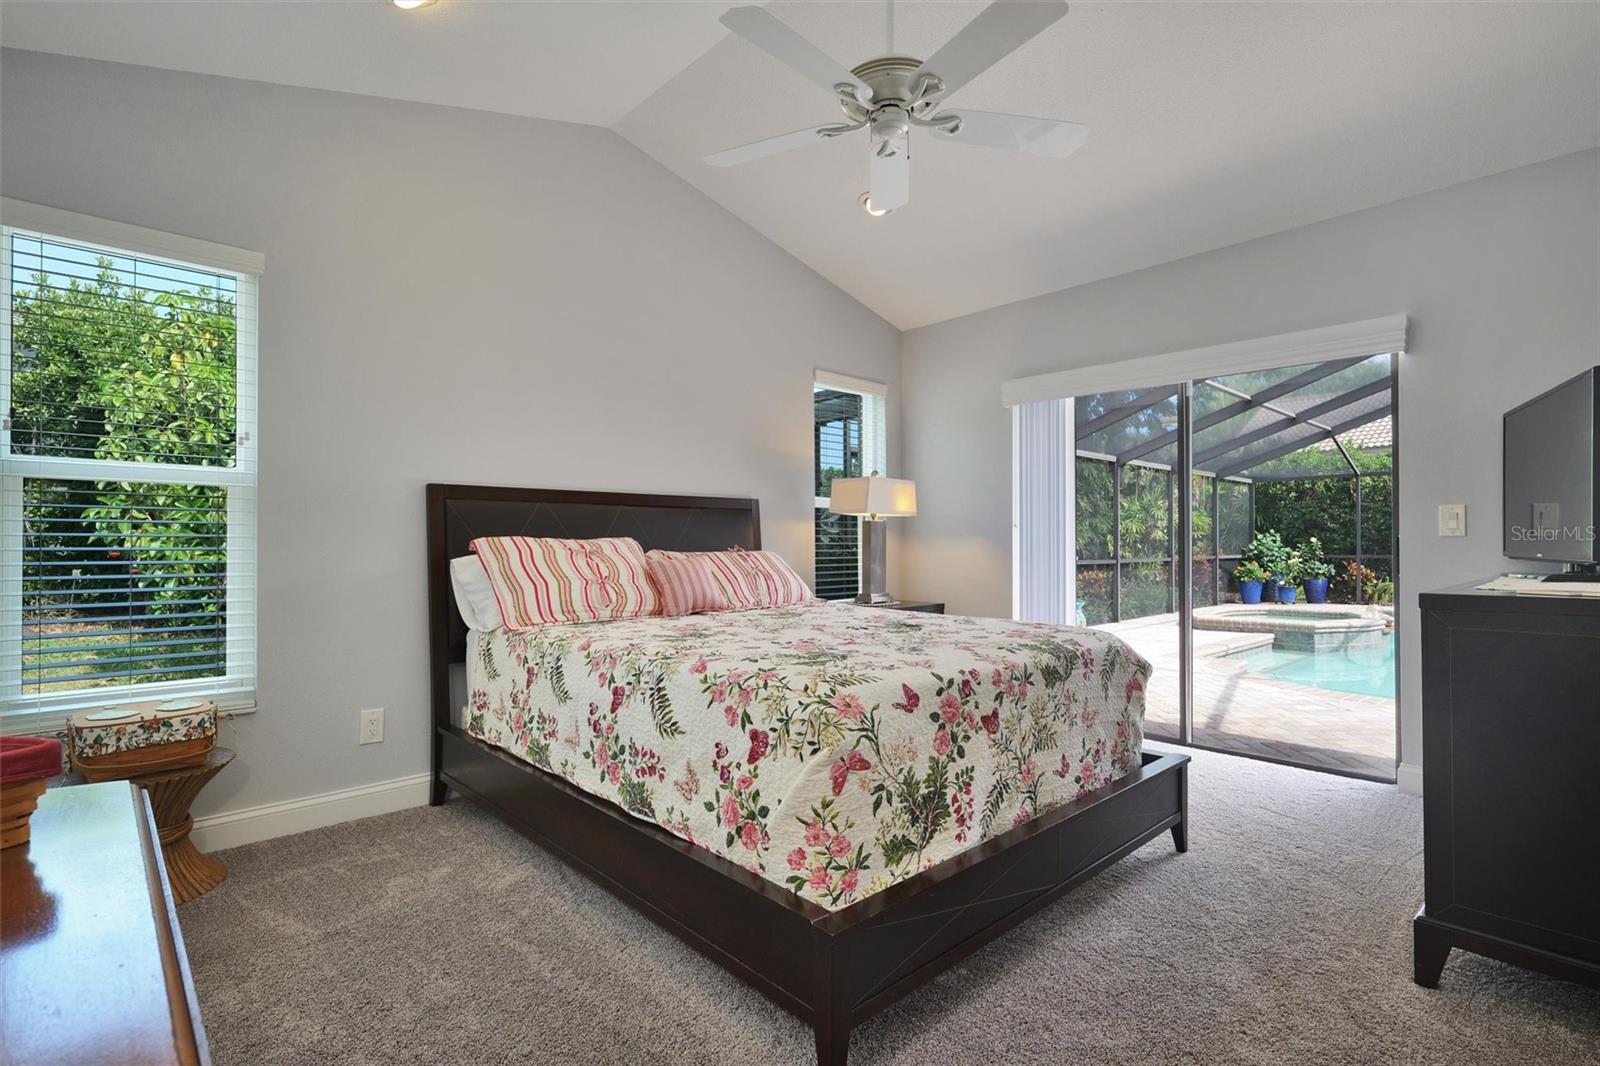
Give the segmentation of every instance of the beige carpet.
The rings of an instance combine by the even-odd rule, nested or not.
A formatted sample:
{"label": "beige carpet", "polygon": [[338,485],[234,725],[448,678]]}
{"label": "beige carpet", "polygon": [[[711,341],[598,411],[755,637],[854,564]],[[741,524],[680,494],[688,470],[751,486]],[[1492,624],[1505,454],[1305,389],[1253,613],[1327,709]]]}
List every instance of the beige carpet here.
{"label": "beige carpet", "polygon": [[[855,1032],[851,1063],[1247,1064],[1324,1063],[1600,1063],[1600,993],[1457,951],[1437,991],[1412,984],[1409,921],[1421,897],[1420,802],[1386,786],[1197,752],[1191,782],[1191,851],[1178,857],[1166,834]],[[180,910],[213,1053],[220,1066],[279,1063],[811,1063],[812,1036],[800,1023],[470,804],[457,800],[440,809],[421,808],[225,852],[233,874],[221,888]]]}

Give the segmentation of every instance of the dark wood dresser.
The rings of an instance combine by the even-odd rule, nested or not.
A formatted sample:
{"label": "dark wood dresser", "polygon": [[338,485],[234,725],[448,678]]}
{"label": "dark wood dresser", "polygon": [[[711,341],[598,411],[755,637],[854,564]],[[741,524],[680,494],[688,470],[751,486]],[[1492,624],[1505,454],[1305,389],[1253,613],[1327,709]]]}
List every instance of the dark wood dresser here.
{"label": "dark wood dresser", "polygon": [[1488,592],[1467,586],[1421,595],[1426,902],[1414,922],[1414,977],[1421,986],[1436,987],[1451,948],[1460,948],[1600,988],[1600,599]]}
{"label": "dark wood dresser", "polygon": [[0,1060],[37,1066],[52,1064],[207,1064],[210,1060],[184,947],[163,866],[157,831],[144,793],[129,782],[110,782],[48,789],[32,817],[30,842],[0,851],[0,985],[5,997],[0,1019]]}

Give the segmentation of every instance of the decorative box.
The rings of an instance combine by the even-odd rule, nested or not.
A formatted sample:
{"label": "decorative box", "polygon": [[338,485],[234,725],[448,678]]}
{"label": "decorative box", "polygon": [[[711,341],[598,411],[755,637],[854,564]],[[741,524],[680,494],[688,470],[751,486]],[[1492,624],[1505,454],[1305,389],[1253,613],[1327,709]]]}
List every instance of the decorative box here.
{"label": "decorative box", "polygon": [[120,779],[159,771],[204,764],[217,736],[217,714],[215,704],[205,699],[187,698],[125,705],[114,708],[84,710],[73,715],[68,728],[70,762],[91,782]]}

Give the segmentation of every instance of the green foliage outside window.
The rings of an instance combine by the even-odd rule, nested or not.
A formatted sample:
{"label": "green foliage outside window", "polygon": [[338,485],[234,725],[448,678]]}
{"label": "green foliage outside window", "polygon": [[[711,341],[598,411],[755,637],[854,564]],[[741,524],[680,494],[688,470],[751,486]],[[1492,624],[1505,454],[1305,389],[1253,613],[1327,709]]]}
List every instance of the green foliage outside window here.
{"label": "green foliage outside window", "polygon": [[[1354,599],[1357,581],[1346,577],[1344,561],[1328,562],[1324,558],[1355,555],[1355,482],[1342,455],[1309,447],[1273,462],[1274,476],[1327,474],[1329,476],[1255,482],[1255,528],[1250,525],[1250,485],[1226,480],[1219,484],[1223,589],[1229,589],[1233,555],[1256,560],[1270,573],[1286,574],[1293,548],[1301,546],[1301,576],[1337,576],[1332,593],[1334,599]],[[1165,470],[1129,465],[1123,468],[1122,515],[1121,618],[1128,619],[1172,611],[1169,512],[1176,525],[1176,483]],[[1112,588],[1115,580],[1114,473],[1111,462],[1079,455],[1076,462],[1078,594],[1088,624],[1100,624],[1113,618]],[[1392,597],[1391,558],[1393,488],[1391,451],[1380,449],[1350,453],[1362,475],[1362,599],[1372,600],[1374,590]],[[1211,477],[1196,473],[1193,488],[1193,559],[1196,606],[1213,602],[1217,562],[1212,559]]]}
{"label": "green foliage outside window", "polygon": [[[1299,543],[1316,536],[1330,556],[1353,556],[1355,552],[1355,481],[1338,453],[1311,449],[1293,456],[1302,473],[1330,472],[1329,478],[1264,481],[1256,483],[1257,529],[1277,529],[1289,543]],[[1388,556],[1391,551],[1393,486],[1389,451],[1352,452],[1352,457],[1363,474],[1361,481],[1362,525],[1361,535],[1363,555]]]}
{"label": "green foliage outside window", "polygon": [[[12,448],[16,454],[135,463],[228,466],[234,462],[236,445],[236,313],[232,294],[198,286],[191,290],[158,291],[130,286],[109,259],[101,258],[93,280],[38,276],[12,292]],[[221,673],[223,653],[222,589],[226,568],[226,491],[223,487],[105,480],[73,481],[25,478],[24,616],[32,630],[24,639],[56,650],[24,661],[25,672],[101,655],[106,663],[84,665],[75,681],[63,675],[45,688],[74,688],[117,681],[120,674],[140,674],[143,681]],[[93,619],[123,618],[113,636]],[[129,617],[149,636],[128,636]]]}
{"label": "green foliage outside window", "polygon": [[[1176,591],[1171,555],[1177,531],[1177,479],[1164,469],[1129,464],[1122,469],[1120,607],[1124,620],[1174,610]],[[1113,618],[1112,588],[1116,569],[1109,565],[1116,552],[1114,511],[1115,483],[1112,463],[1079,455],[1075,465],[1077,555],[1079,559],[1077,594],[1089,624],[1100,624]],[[1214,600],[1212,477],[1196,473],[1192,489],[1193,566],[1197,605],[1206,606]],[[1248,485],[1224,481],[1220,487],[1221,550],[1224,557],[1239,554],[1249,522]]]}

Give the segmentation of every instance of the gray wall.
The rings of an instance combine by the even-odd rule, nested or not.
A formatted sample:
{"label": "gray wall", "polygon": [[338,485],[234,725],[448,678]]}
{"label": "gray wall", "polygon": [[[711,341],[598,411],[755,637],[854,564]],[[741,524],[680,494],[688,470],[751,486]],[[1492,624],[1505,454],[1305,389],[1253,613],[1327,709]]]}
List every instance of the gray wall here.
{"label": "gray wall", "polygon": [[[909,521],[902,563],[906,593],[946,601],[954,611],[1005,616],[1010,613],[1011,416],[999,403],[1000,382],[1007,378],[1401,313],[1410,315],[1410,343],[1400,371],[1400,463],[1402,760],[1421,763],[1416,594],[1511,569],[1500,553],[1500,417],[1503,411],[1600,359],[1600,154],[1591,150],[1205,254],[908,332],[902,341],[903,466],[918,480],[920,514]],[[1437,504],[1467,503],[1468,535],[1460,540],[1437,538]]]}
{"label": "gray wall", "polygon": [[[428,480],[760,496],[766,541],[808,574],[811,566],[811,376],[817,365],[894,384],[898,365],[898,331],[606,129],[9,51],[0,56],[0,191],[10,197],[264,252],[268,265],[261,284],[260,555],[260,710],[224,731],[240,759],[204,793],[197,814],[243,807],[395,778],[427,769],[423,487]],[[358,708],[387,708],[385,743],[356,745]]]}

